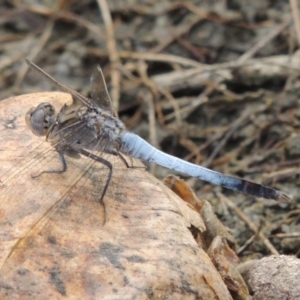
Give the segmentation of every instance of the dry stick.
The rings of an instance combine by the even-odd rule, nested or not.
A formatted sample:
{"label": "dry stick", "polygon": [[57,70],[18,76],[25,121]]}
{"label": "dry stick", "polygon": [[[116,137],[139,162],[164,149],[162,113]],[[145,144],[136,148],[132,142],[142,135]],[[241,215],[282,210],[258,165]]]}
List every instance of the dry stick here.
{"label": "dry stick", "polygon": [[152,83],[147,74],[147,65],[144,63],[140,61],[138,64],[138,70],[142,80],[143,80],[144,84],[149,87],[150,90],[147,89],[147,90],[144,94],[143,90],[142,93],[141,97],[144,98],[145,103],[148,107],[148,111],[149,129],[150,136],[149,136],[151,144],[155,146],[156,148],[158,145],[157,140],[157,136],[155,128],[156,121],[155,118],[155,111],[154,107],[153,96],[158,97],[158,92],[154,84]]}
{"label": "dry stick", "polygon": [[224,129],[220,131],[222,132],[217,132],[208,140],[204,143],[199,146],[196,152],[193,152],[183,158],[188,161],[192,158],[192,157],[200,155],[202,151],[215,142],[224,136],[225,132],[228,130],[229,126],[228,126]]}
{"label": "dry stick", "polygon": [[300,258],[300,248],[295,255],[296,258]]}
{"label": "dry stick", "polygon": [[254,111],[248,110],[246,110],[236,121],[232,123],[224,137],[218,144],[214,149],[214,150],[207,160],[203,161],[201,166],[208,167],[216,156],[226,143],[228,140],[241,125],[243,123],[247,121],[247,120],[253,112]]}
{"label": "dry stick", "polygon": [[47,16],[51,16],[56,13],[64,9],[66,0],[60,0],[56,1],[55,6],[50,8],[46,6],[41,5],[40,3],[37,5],[27,5],[22,1],[18,0],[14,0],[14,5],[15,7],[25,11],[29,11],[33,13],[42,15]]}
{"label": "dry stick", "polygon": [[149,50],[149,52],[154,53],[160,52],[172,43],[173,43],[175,35],[176,36],[181,36],[186,33],[190,31],[190,29],[202,20],[203,20],[203,17],[201,16],[193,16],[192,20],[188,26],[183,28],[176,32],[175,33],[174,35],[170,35],[170,38],[163,41],[164,42],[160,44]]}
{"label": "dry stick", "polygon": [[109,8],[106,0],[97,0],[99,8],[100,8],[106,29],[107,35],[107,48],[109,52],[109,57],[111,64],[111,83],[112,87],[111,94],[113,105],[117,112],[119,107],[120,89],[120,73],[117,65],[121,63],[119,57],[117,50],[116,43],[114,35],[114,29],[111,17]]}
{"label": "dry stick", "polygon": [[[156,124],[155,116],[155,112],[153,100],[153,96],[158,97],[158,91],[155,85],[152,83],[147,74],[147,65],[144,61],[139,61],[137,67],[140,76],[145,86],[149,87],[150,88],[145,91],[141,91],[141,96],[148,107],[149,132],[149,139],[152,145],[156,147],[158,146],[156,130],[155,124]],[[154,164],[150,164],[150,173],[155,174],[156,165]]]}
{"label": "dry stick", "polygon": [[[199,96],[191,101],[190,100],[190,104],[185,106],[185,107],[179,109],[182,117],[184,119],[190,114],[197,108],[208,101],[208,96],[203,93],[202,92]],[[167,121],[165,122],[172,120],[176,116],[174,112],[172,112],[170,113],[164,117],[164,121]]]}
{"label": "dry stick", "polygon": [[150,136],[149,136],[151,144],[153,143],[153,145],[157,146],[157,136],[155,128],[156,128],[155,125],[156,121],[155,120],[155,112],[152,93],[148,92],[145,96],[145,100],[148,106],[148,110],[149,128]]}
{"label": "dry stick", "polygon": [[[214,150],[207,160],[203,161],[201,165],[205,167],[208,167],[219,152],[228,140],[241,125],[242,124],[248,120],[252,114],[255,114],[263,111],[267,108],[265,107],[267,106],[263,105],[259,107],[253,112],[252,110],[247,110],[235,121],[228,127],[228,130],[226,134],[222,133],[221,136],[225,136],[223,138],[214,149]],[[199,153],[202,149],[203,144],[199,150],[198,149]]]}
{"label": "dry stick", "polygon": [[293,18],[295,26],[296,33],[298,42],[298,46],[300,46],[300,24],[299,13],[298,9],[297,2],[296,0],[290,0],[291,10],[292,10]]}
{"label": "dry stick", "polygon": [[[0,70],[5,70],[3,69],[7,68],[11,67],[14,63],[18,63],[18,62],[23,60],[24,58],[24,54],[26,53],[26,49],[23,49],[25,48],[29,48],[28,46],[22,49],[24,51],[14,51],[14,53],[10,53],[9,57],[8,55],[2,56],[4,55],[2,55],[0,63]],[[26,43],[30,46],[30,48],[31,50],[31,46],[34,42],[34,36],[30,35],[32,36],[27,37]],[[2,50],[0,47],[0,51]],[[2,97],[5,96],[3,95],[2,95]],[[5,97],[3,98],[4,99]]]}
{"label": "dry stick", "polygon": [[[240,217],[240,219],[244,221],[253,232],[258,232],[258,229],[256,225],[250,221],[246,215],[228,198],[222,194],[221,193],[217,193],[218,197],[224,201],[230,208],[234,210],[236,214]],[[269,251],[274,255],[279,255],[278,251],[275,248],[262,232],[259,232],[258,236],[263,242]]]}
{"label": "dry stick", "polygon": [[236,21],[237,19],[241,20],[242,18],[241,16],[233,18],[225,19],[223,19],[217,16],[211,11],[207,11],[199,9],[199,8],[191,3],[187,2],[181,2],[170,6],[168,9],[170,10],[174,9],[178,7],[184,7],[194,14],[195,16],[192,17],[192,20],[190,24],[186,27],[180,30],[168,39],[162,43],[151,49],[150,50],[149,52],[159,52],[161,51],[173,42],[174,40],[175,34],[178,38],[179,37],[188,32],[189,32],[192,27],[202,20],[210,20],[214,22],[223,24],[232,21]]}
{"label": "dry stick", "polygon": [[[208,84],[203,92],[194,100],[187,106],[183,108],[179,111],[182,118],[186,118],[185,113],[189,114],[202,104],[208,101],[208,97],[215,89],[215,85],[211,84]],[[199,147],[194,147],[195,144],[189,139],[185,139],[191,142],[188,144],[193,145],[191,153],[184,158],[186,160],[190,160],[192,156],[201,157]],[[174,117],[175,117],[175,113],[171,113],[165,117],[164,120],[167,121]],[[177,128],[173,128],[174,131],[178,133],[181,137],[182,140],[182,134],[181,130],[178,130],[180,124],[177,124]],[[195,162],[197,164],[200,162],[196,159]],[[170,125],[167,127],[171,129],[171,126]],[[184,146],[185,142],[181,144]],[[190,150],[189,148],[186,149]]]}
{"label": "dry stick", "polygon": [[159,92],[167,98],[170,102],[174,108],[174,112],[176,117],[176,119],[178,126],[180,126],[182,122],[181,116],[180,113],[180,109],[178,103],[174,98],[171,93],[167,90],[163,88],[158,85],[154,84],[149,78],[146,72],[146,70],[144,70],[141,68],[142,64],[141,60],[138,66],[139,66],[139,72],[142,79],[145,85],[149,87],[152,91],[155,96],[158,97],[158,92]]}
{"label": "dry stick", "polygon": [[[149,91],[146,93],[145,93],[143,97],[148,107],[148,111],[149,129],[149,139],[151,143],[152,144],[156,146],[157,146],[157,136],[155,122],[156,124],[155,116],[155,112],[153,100],[153,94]],[[155,171],[155,164],[151,164],[150,166],[150,170],[153,175]]]}
{"label": "dry stick", "polygon": [[[169,100],[172,105],[174,109],[174,113],[176,120],[177,125],[180,126],[181,126],[182,122],[182,116],[181,118],[180,108],[178,103],[171,93],[166,89],[158,85],[157,84],[157,88],[161,94],[162,94]],[[165,120],[164,118],[164,122],[165,124]]]}
{"label": "dry stick", "polygon": [[[99,36],[103,41],[105,38],[105,36],[102,31],[100,27],[98,26],[80,16],[73,13],[71,12],[63,11],[58,14],[58,18],[59,18],[68,22],[73,21],[78,25],[82,26],[88,29],[91,33],[95,33],[99,39]],[[108,53],[107,51],[107,55],[108,57]]]}
{"label": "dry stick", "polygon": [[248,239],[237,251],[237,255],[239,255],[245,251],[246,249],[250,247],[257,238],[262,229],[263,225],[264,225],[264,221],[262,220],[261,219],[257,232]]}
{"label": "dry stick", "polygon": [[242,63],[253,57],[255,54],[256,53],[274,38],[279,34],[287,27],[291,24],[291,21],[289,20],[285,22],[278,27],[277,27],[268,34],[265,38],[260,40],[252,47],[245,53],[238,58],[237,63]]}
{"label": "dry stick", "polygon": [[[46,27],[41,36],[39,40],[37,45],[33,48],[32,48],[30,53],[27,57],[30,61],[35,60],[36,57],[44,47],[47,42],[51,36],[54,25],[56,19],[52,19],[47,22],[47,23]],[[19,87],[20,84],[23,80],[28,70],[28,66],[24,61],[24,65],[21,68],[19,73],[18,74],[15,82],[14,87]]]}
{"label": "dry stick", "polygon": [[[300,60],[299,56],[296,54],[292,56],[282,55],[257,59],[250,59],[243,63],[237,61],[233,61],[226,63],[219,63],[212,65],[204,65],[204,67],[191,68],[186,70],[175,71],[151,76],[151,78],[155,83],[168,89],[177,90],[182,87],[186,87],[188,82],[188,87],[203,86],[208,78],[207,74],[209,74],[213,71],[215,71],[219,78],[218,83],[222,83],[225,79],[232,80],[232,76],[231,69],[242,67],[250,66],[250,70],[249,72],[257,72],[257,69],[261,68],[264,66],[268,65],[276,67],[276,68],[265,69],[269,72],[268,76],[280,74],[281,76],[285,76],[285,70],[292,70],[299,73],[299,69],[296,68]],[[255,64],[255,69],[251,68]]]}
{"label": "dry stick", "polygon": [[[118,53],[120,58],[128,58],[147,61],[156,61],[174,63],[179,64],[183,66],[194,67],[203,67],[207,66],[207,65],[199,63],[198,62],[191,59],[169,54],[149,53],[144,53],[125,51],[121,51]],[[87,53],[90,54],[98,56],[107,56],[109,55],[108,51],[107,51],[97,48],[95,48],[91,47],[87,49]]]}
{"label": "dry stick", "polygon": [[272,235],[269,237],[276,238],[298,238],[300,237],[300,233],[298,232],[291,232],[289,233],[280,233]]}
{"label": "dry stick", "polygon": [[124,51],[120,52],[120,57],[128,58],[139,59],[151,61],[160,61],[165,62],[176,63],[184,66],[197,67],[201,67],[206,66],[196,61],[194,61],[194,60],[169,54],[165,54],[147,53],[143,53],[131,52]]}
{"label": "dry stick", "polygon": [[225,17],[220,17],[216,13],[215,11],[209,10],[203,10],[193,4],[189,2],[183,2],[179,4],[183,7],[184,7],[189,10],[196,15],[203,18],[204,19],[212,21],[216,23],[225,24],[234,21],[242,21],[243,19],[242,15],[240,13],[236,13],[235,15],[232,14],[232,10],[226,10],[226,9],[222,11],[222,16],[224,12]]}
{"label": "dry stick", "polygon": [[[290,2],[293,16],[295,31],[297,37],[298,45],[298,49],[300,45],[300,27],[299,14],[297,4],[297,2],[292,0]],[[295,42],[293,38],[289,38],[288,41],[289,53],[293,51],[295,48]],[[284,91],[286,91],[287,86],[289,85],[291,80],[292,80],[291,75],[290,78],[288,78],[287,82],[286,82]]]}

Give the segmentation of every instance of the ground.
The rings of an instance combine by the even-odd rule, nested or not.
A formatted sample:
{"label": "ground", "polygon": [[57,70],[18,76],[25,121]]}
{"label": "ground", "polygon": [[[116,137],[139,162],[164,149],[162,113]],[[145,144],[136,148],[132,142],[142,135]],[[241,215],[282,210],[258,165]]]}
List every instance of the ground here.
{"label": "ground", "polygon": [[[240,259],[260,258],[276,251],[281,254],[298,254],[300,249],[299,200],[299,186],[298,171],[300,150],[299,67],[300,57],[298,53],[300,34],[296,8],[291,5],[292,1],[202,1],[198,0],[180,1],[156,0],[108,1],[109,11],[104,1],[27,1],[2,1],[1,8],[0,99],[22,94],[53,89],[50,85],[28,70],[25,58],[32,60],[58,80],[85,94],[89,93],[90,76],[96,65],[101,65],[106,78],[114,106],[129,130],[134,131],[164,151],[192,162],[225,173],[241,177],[273,187],[288,194],[292,199],[291,204],[279,204],[274,201],[259,199],[219,188],[200,181],[188,180],[200,199],[209,199],[222,223],[230,228],[237,242]],[[256,238],[248,247],[243,247],[248,239],[259,232],[268,239],[273,248],[261,238]],[[161,179],[168,174],[168,170],[151,167],[151,171]]]}

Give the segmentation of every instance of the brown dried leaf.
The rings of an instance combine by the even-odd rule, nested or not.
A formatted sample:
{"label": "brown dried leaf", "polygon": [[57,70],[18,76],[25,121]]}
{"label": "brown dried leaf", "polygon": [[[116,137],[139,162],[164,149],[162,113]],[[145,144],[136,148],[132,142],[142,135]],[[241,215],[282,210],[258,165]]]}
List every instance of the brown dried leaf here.
{"label": "brown dried leaf", "polygon": [[170,175],[165,178],[164,183],[174,192],[182,199],[190,205],[196,211],[200,214],[202,222],[204,222],[203,226],[204,230],[203,229],[198,231],[192,227],[192,232],[195,238],[199,241],[199,245],[206,251],[210,246],[215,237],[220,236],[225,238],[232,248],[236,249],[236,243],[233,237],[229,232],[229,231],[219,220],[215,214],[211,205],[208,201],[204,200],[199,200],[191,188],[187,185],[185,181],[174,175]]}
{"label": "brown dried leaf", "polygon": [[225,238],[217,236],[213,241],[210,247],[207,252],[213,263],[219,272],[225,283],[232,294],[234,299],[239,300],[245,300],[250,299],[249,291],[242,277],[236,268],[237,264],[239,263],[239,259],[236,254],[228,245]]}

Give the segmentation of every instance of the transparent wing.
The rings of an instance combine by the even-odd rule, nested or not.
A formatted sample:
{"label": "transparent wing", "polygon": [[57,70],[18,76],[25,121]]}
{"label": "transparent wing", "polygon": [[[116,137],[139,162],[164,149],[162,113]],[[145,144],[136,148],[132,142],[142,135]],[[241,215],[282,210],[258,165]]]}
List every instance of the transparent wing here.
{"label": "transparent wing", "polygon": [[[53,266],[58,265],[62,268],[61,276],[73,274],[77,274],[75,270],[69,270],[65,272],[67,266],[62,266],[61,256],[65,252],[71,262],[74,257],[74,262],[66,265],[71,266],[84,265],[90,256],[94,244],[100,245],[109,239],[103,235],[104,206],[99,202],[110,169],[89,157],[83,156],[79,159],[74,159],[66,156],[68,169],[65,173],[57,174],[44,174],[34,178],[30,176],[39,174],[46,170],[61,170],[61,164],[58,154],[52,146],[45,142],[41,143],[41,138],[35,137],[25,125],[23,112],[27,109],[29,104],[35,106],[41,99],[37,96],[29,96],[27,101],[16,101],[15,106],[11,105],[9,101],[0,104],[0,120],[7,119],[14,123],[14,130],[0,125],[0,216],[0,286],[11,280],[23,289],[23,282],[28,282],[28,291],[30,287],[30,276],[40,280],[42,265],[45,272],[42,282],[47,282],[57,273]],[[113,200],[118,187],[122,181],[127,186],[129,182],[123,174],[125,166],[121,165],[120,175],[125,177],[118,178],[118,167],[114,169],[114,181],[110,181],[104,202],[108,205],[110,216],[114,215],[114,207],[118,208],[120,204],[116,205]],[[115,159],[112,155],[94,151],[96,155],[108,160]],[[88,134],[82,130],[74,135],[74,143]],[[0,289],[0,298],[4,299],[3,294],[7,289]],[[15,290],[9,290],[10,296],[14,295]],[[60,101],[59,105],[64,101],[59,98],[52,102]],[[77,259],[86,258],[82,262],[78,263]],[[48,263],[53,258],[54,262]],[[79,252],[83,249],[85,253]]]}
{"label": "transparent wing", "polygon": [[104,76],[102,70],[100,66],[97,66],[97,67],[94,71],[91,77],[91,97],[94,102],[99,106],[109,111],[113,116],[117,116],[117,114],[112,104],[112,102],[108,92],[107,87]]}
{"label": "transparent wing", "polygon": [[94,106],[94,103],[88,98],[71,88],[59,82],[44,71],[32,62],[27,59],[26,60],[28,66],[39,74],[49,82],[63,91],[72,95],[73,99],[75,103],[74,104],[78,103],[84,104],[90,107]]}

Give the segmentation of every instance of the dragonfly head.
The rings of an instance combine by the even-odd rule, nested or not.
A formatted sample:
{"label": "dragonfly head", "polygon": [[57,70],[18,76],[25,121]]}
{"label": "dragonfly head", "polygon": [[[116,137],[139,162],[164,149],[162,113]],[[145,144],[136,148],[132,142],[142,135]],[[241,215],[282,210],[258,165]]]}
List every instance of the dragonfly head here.
{"label": "dragonfly head", "polygon": [[32,107],[26,114],[25,120],[27,125],[29,128],[35,135],[40,136],[46,136],[49,130],[49,129],[55,121],[55,108],[49,103],[45,102],[40,104],[36,107]]}

